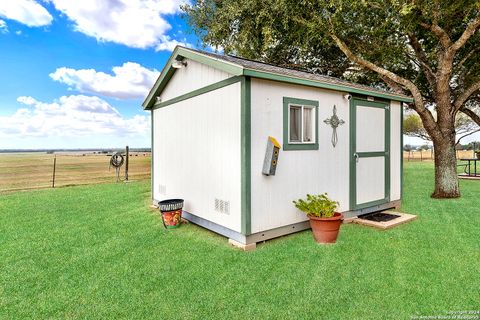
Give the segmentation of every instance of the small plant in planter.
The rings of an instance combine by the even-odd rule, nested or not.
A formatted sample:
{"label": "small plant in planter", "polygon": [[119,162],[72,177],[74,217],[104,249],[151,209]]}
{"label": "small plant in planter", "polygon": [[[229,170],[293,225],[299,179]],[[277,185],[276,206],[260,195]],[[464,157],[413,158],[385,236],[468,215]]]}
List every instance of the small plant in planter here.
{"label": "small plant in planter", "polygon": [[307,198],[298,200],[293,202],[296,208],[307,214],[310,220],[310,226],[311,226],[314,238],[319,243],[335,243],[339,232],[340,226],[343,220],[343,214],[336,212],[339,203],[329,198],[325,192],[324,194],[314,195],[307,194]]}

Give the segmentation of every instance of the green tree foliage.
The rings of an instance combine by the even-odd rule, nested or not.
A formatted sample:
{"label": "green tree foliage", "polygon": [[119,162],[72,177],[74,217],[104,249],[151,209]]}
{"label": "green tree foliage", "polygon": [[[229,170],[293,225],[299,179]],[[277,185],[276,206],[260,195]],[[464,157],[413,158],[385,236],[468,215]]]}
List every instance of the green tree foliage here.
{"label": "green tree foliage", "polygon": [[[405,116],[403,120],[403,134],[414,137],[417,137],[426,140],[431,141],[431,138],[428,134],[424,127],[420,117],[416,113],[412,113]],[[455,124],[456,135],[458,136],[457,145],[459,144],[462,139],[475,133],[480,131],[480,129],[476,123],[472,121],[472,119],[467,116],[463,114],[458,114]]]}
{"label": "green tree foliage", "polygon": [[408,144],[406,144],[405,146],[404,144],[403,150],[409,152],[415,149],[414,148],[412,145]]}
{"label": "green tree foliage", "polygon": [[[238,1],[230,0],[207,0],[205,1],[198,1],[193,5],[183,7],[189,22],[195,33],[201,38],[204,45],[223,49],[225,53],[238,55],[246,58],[259,60],[285,67],[340,77],[351,67],[350,61],[330,39],[325,38],[325,34],[313,29],[306,29],[304,24],[307,17],[308,7],[302,5],[302,1],[267,0],[263,1],[253,0],[242,0]],[[297,14],[290,14],[294,9]],[[299,20],[303,15],[304,19]]]}
{"label": "green tree foliage", "polygon": [[420,118],[417,114],[410,114],[405,117],[404,116],[403,125],[403,133],[409,136],[418,137],[422,139],[429,140],[430,140],[430,138],[426,132],[422,124],[422,122]]}
{"label": "green tree foliage", "polygon": [[328,74],[410,95],[415,100],[410,106],[419,115],[425,131],[435,146],[435,186],[434,197],[459,197],[455,152],[456,137],[455,124],[459,112],[480,126],[480,114],[477,108],[480,102],[480,35],[477,31],[480,26],[480,0],[334,0],[319,1],[309,0],[199,0],[193,4],[182,7],[194,31],[206,44],[224,49],[225,53],[231,53],[280,65]]}

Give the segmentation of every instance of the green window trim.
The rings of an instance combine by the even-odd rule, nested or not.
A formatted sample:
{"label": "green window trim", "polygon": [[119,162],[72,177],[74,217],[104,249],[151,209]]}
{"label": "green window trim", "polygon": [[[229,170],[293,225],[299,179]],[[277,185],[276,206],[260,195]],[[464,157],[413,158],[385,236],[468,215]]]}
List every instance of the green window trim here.
{"label": "green window trim", "polygon": [[[318,109],[319,103],[318,101],[310,100],[288,97],[283,97],[283,150],[319,150],[318,125]],[[303,143],[305,142],[297,143],[289,143],[289,107],[291,104],[305,106],[310,106],[314,107],[315,111],[315,115],[314,119],[315,123],[315,143]]]}

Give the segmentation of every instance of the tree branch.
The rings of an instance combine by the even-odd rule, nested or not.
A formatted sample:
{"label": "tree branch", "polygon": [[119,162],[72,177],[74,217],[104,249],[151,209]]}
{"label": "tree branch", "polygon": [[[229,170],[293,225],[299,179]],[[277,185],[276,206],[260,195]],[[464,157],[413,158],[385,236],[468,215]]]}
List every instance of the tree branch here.
{"label": "tree branch", "polygon": [[473,134],[477,132],[480,132],[480,128],[478,129],[477,129],[459,137],[456,143],[457,146],[460,143],[461,139],[462,139]]}
{"label": "tree branch", "polygon": [[473,49],[464,56],[456,66],[458,69],[462,68],[464,64],[474,53],[480,49],[480,47],[476,47]]}
{"label": "tree branch", "polygon": [[461,112],[470,117],[476,124],[480,126],[480,116],[478,115],[472,110],[462,106],[459,110]]}
{"label": "tree branch", "polygon": [[409,132],[407,133],[403,133],[408,136],[413,137],[421,138],[423,140],[431,141],[432,139],[429,135],[425,133],[426,134],[416,133]]}
{"label": "tree branch", "polygon": [[425,128],[430,135],[438,135],[440,131],[430,111],[425,107],[422,95],[420,91],[414,83],[389,71],[370,62],[354,54],[350,49],[338,36],[332,33],[330,35],[342,52],[352,61],[363,67],[375,72],[380,75],[408,89],[414,98],[414,108],[422,119]]}
{"label": "tree branch", "polygon": [[[442,45],[443,49],[438,53],[438,66],[435,91],[438,96],[443,98],[441,103],[448,106],[451,102],[445,98],[451,96],[449,83],[453,69],[453,63],[454,57],[457,51],[464,46],[467,41],[473,36],[480,25],[480,13],[478,13],[476,17],[469,23],[459,39],[452,44],[451,40],[446,31],[439,26],[437,22],[437,19],[434,14],[434,22],[430,25],[422,22],[418,23],[423,27],[433,32],[437,37]],[[465,90],[465,95],[460,95],[461,99],[458,100],[459,104],[454,104],[454,106],[449,113],[439,113],[439,118],[449,117],[455,114],[461,106],[475,90],[470,93]]]}
{"label": "tree branch", "polygon": [[422,69],[424,72],[429,83],[432,88],[435,88],[435,77],[434,73],[432,69],[428,63],[428,59],[420,43],[417,38],[414,34],[408,34],[409,42],[413,49]]}
{"label": "tree branch", "polygon": [[447,33],[435,22],[431,25],[420,21],[419,25],[435,34],[439,40],[445,50],[451,46],[451,40]]}
{"label": "tree branch", "polygon": [[398,84],[392,81],[388,78],[382,75],[379,75],[380,78],[396,93],[401,94],[406,94],[406,91]]}
{"label": "tree branch", "polygon": [[477,29],[480,25],[480,13],[477,13],[477,15],[474,20],[471,21],[467,26],[465,30],[458,40],[451,46],[451,51],[452,49],[455,53],[457,51],[464,46],[466,42],[470,39],[470,37],[474,35]]}
{"label": "tree branch", "polygon": [[480,90],[480,80],[478,80],[478,81],[462,92],[457,98],[454,103],[455,111],[455,112],[459,110],[470,97],[473,94],[478,90]]}

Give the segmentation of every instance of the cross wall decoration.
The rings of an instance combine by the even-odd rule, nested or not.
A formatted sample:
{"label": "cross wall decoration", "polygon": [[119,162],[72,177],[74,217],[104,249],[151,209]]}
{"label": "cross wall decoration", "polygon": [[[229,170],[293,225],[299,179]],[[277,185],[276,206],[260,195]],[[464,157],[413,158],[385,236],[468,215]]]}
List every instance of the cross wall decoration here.
{"label": "cross wall decoration", "polygon": [[337,115],[337,112],[335,104],[333,107],[333,114],[331,117],[324,120],[324,123],[331,126],[333,130],[331,142],[332,142],[333,147],[335,147],[338,141],[337,131],[337,127],[344,124],[346,122],[345,121],[340,119]]}

